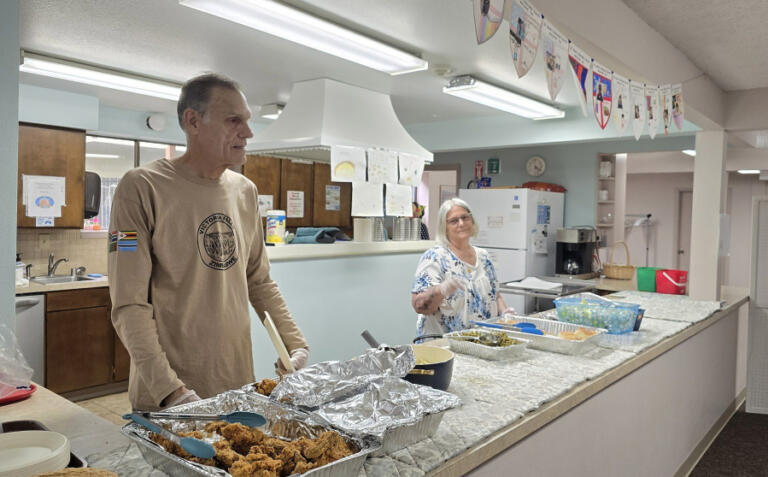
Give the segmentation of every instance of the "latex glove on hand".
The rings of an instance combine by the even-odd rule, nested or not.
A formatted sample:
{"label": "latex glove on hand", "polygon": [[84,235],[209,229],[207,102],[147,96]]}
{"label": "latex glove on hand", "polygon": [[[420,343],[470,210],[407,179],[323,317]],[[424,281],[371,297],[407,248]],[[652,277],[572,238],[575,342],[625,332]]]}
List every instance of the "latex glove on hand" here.
{"label": "latex glove on hand", "polygon": [[[309,351],[305,348],[298,348],[290,351],[290,360],[294,370],[298,370],[304,368],[307,364],[309,356]],[[288,373],[284,366],[281,360],[278,359],[275,363],[275,368],[278,374],[281,375]]]}
{"label": "latex glove on hand", "polygon": [[185,390],[178,395],[178,396],[171,400],[169,395],[168,402],[165,407],[173,407],[179,405],[193,402],[201,400],[194,390]]}
{"label": "latex glove on hand", "polygon": [[516,310],[512,307],[507,307],[502,313],[502,315],[504,318],[511,317],[516,314]]}
{"label": "latex glove on hand", "polygon": [[454,294],[455,294],[458,289],[465,290],[466,288],[464,284],[458,279],[454,277],[450,277],[438,285],[436,285],[445,298]]}

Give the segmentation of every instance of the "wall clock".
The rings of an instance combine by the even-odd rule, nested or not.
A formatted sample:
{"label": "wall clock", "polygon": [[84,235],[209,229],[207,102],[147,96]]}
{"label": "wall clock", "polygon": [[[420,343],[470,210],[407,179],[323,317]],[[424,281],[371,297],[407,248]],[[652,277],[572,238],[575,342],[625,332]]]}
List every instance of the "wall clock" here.
{"label": "wall clock", "polygon": [[527,161],[526,166],[526,170],[529,175],[536,177],[541,176],[545,172],[546,168],[546,162],[542,157],[538,156],[531,156]]}

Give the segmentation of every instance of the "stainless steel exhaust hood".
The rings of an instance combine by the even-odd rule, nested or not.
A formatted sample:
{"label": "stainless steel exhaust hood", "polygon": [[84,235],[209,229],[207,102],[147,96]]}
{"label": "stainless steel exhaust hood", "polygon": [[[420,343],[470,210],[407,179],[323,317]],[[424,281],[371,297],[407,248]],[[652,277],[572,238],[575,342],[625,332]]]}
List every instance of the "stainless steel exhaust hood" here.
{"label": "stainless steel exhaust hood", "polygon": [[433,154],[424,148],[411,137],[398,120],[388,95],[327,79],[317,79],[294,83],[290,100],[277,120],[249,141],[247,147],[248,152],[285,158],[330,161],[330,146],[353,146],[382,149],[411,154],[421,157],[427,162],[433,162]]}

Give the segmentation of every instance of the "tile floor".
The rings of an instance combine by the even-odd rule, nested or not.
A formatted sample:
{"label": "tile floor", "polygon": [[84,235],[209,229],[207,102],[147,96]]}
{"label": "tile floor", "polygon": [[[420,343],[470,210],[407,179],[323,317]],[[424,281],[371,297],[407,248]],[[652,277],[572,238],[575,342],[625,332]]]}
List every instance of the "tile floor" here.
{"label": "tile floor", "polygon": [[129,401],[127,392],[114,394],[77,402],[75,403],[91,412],[117,425],[121,426],[127,422],[121,418],[123,414],[130,413],[132,409]]}

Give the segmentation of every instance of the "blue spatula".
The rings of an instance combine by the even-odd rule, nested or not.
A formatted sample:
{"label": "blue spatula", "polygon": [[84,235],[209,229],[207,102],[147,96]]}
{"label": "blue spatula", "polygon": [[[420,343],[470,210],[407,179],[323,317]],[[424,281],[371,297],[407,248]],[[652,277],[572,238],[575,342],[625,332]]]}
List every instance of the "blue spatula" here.
{"label": "blue spatula", "polygon": [[260,427],[267,423],[265,416],[254,412],[240,411],[236,411],[226,414],[200,414],[182,413],[160,412],[146,412],[141,414],[144,418],[159,419],[186,420],[209,421],[223,421],[231,423],[239,423],[251,427]]}
{"label": "blue spatula", "polygon": [[216,453],[214,447],[210,444],[204,441],[190,437],[182,437],[168,430],[148,419],[147,419],[136,413],[124,414],[122,419],[131,420],[160,435],[172,442],[177,444],[188,453],[196,457],[203,459],[209,459],[214,457]]}

